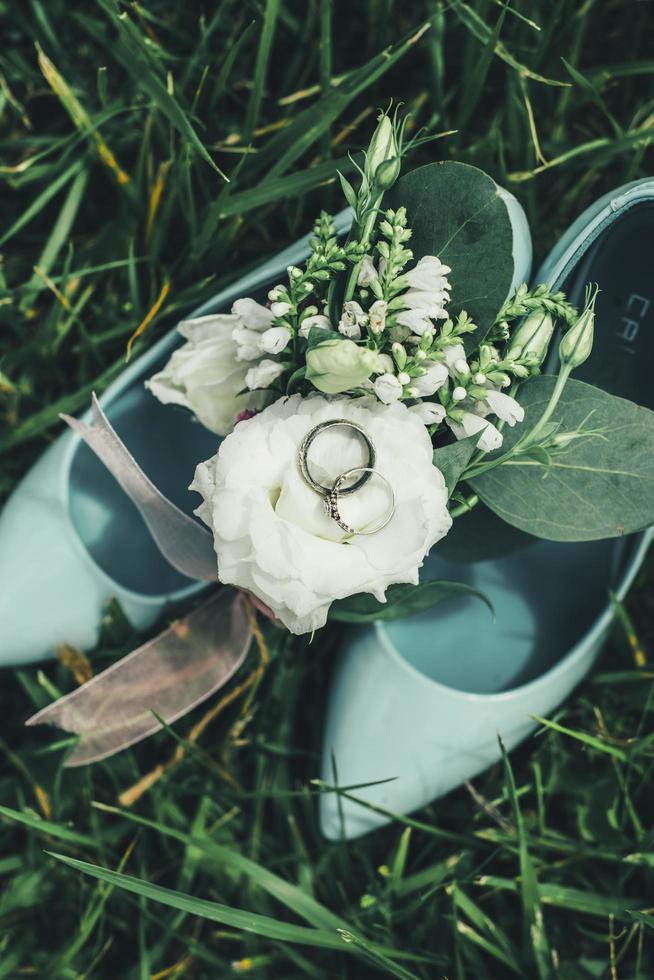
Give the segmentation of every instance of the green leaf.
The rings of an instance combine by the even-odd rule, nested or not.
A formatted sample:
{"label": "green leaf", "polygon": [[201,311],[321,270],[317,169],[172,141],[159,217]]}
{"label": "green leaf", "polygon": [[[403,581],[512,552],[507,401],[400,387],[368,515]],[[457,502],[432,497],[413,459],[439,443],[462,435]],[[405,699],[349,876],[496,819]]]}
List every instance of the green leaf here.
{"label": "green leaf", "polygon": [[475,350],[491,326],[509,291],[514,273],[513,234],[507,206],[495,182],[479,168],[457,162],[430,163],[411,172],[399,180],[388,196],[388,204],[393,207],[405,206],[413,235],[409,243],[416,261],[425,255],[436,255],[451,268],[452,300],[448,306],[448,311],[453,317],[465,309],[479,328],[476,332],[467,336],[467,346]]}
{"label": "green leaf", "polygon": [[448,496],[452,496],[461,475],[468,465],[475,450],[479,437],[477,433],[466,438],[435,449],[433,455],[434,466],[443,474],[448,491]]}
{"label": "green leaf", "polygon": [[417,586],[407,585],[392,585],[387,591],[387,601],[382,604],[369,594],[361,594],[333,603],[330,612],[330,618],[341,622],[358,623],[369,623],[377,620],[386,621],[420,613],[434,605],[447,599],[466,595],[480,599],[493,611],[492,605],[482,593],[462,583],[442,581],[430,581]]}
{"label": "green leaf", "polygon": [[[531,458],[517,457],[471,480],[471,485],[486,505],[508,523],[540,538],[562,541],[579,541],[614,537],[644,529],[654,523],[654,412],[579,381],[569,380],[552,418],[560,426],[558,434],[579,432],[583,434],[554,454],[549,467]],[[548,403],[555,381],[553,377],[543,376],[531,380],[520,389],[519,399],[526,412],[525,422],[506,433],[502,452],[510,448],[539,419]]]}

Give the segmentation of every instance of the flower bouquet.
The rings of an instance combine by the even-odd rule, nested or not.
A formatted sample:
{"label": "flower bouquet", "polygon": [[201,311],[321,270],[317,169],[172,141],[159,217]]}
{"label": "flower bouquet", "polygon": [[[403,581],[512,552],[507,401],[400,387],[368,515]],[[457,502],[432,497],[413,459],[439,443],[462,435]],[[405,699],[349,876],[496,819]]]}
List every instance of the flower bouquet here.
{"label": "flower bouquet", "polygon": [[226,590],[115,667],[34,717],[80,733],[87,745],[68,759],[74,765],[110,754],[182,714],[224,683],[243,660],[250,635],[257,632],[254,609],[293,634],[311,634],[335,620],[355,623],[404,616],[471,589],[460,582],[420,582],[420,570],[428,553],[452,533],[458,519],[478,508],[482,518],[460,546],[473,561],[488,519],[504,521],[506,549],[517,532],[561,542],[620,536],[654,523],[654,501],[634,477],[651,466],[645,455],[654,443],[654,414],[571,376],[591,355],[597,289],[589,284],[581,310],[560,292],[513,282],[512,228],[504,198],[490,176],[458,162],[429,164],[400,176],[407,155],[422,139],[406,139],[405,123],[383,112],[352,183],[341,174],[341,188],[353,215],[350,233],[344,241],[325,212],[315,222],[308,259],[262,297],[237,299],[231,311],[181,322],[183,343],[147,385],[160,401],[189,410],[218,437],[215,456],[198,462],[190,487],[202,497],[196,512],[204,527],[166,500],[139,469],[96,405],[92,428],[70,419],[138,505],[163,555],[184,574],[237,589]]}

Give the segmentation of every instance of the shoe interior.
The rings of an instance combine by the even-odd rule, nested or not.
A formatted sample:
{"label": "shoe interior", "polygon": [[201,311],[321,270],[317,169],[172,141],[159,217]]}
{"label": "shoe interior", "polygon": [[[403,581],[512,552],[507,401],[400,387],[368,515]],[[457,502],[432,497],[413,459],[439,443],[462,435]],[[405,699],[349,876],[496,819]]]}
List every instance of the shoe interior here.
{"label": "shoe interior", "polygon": [[[70,474],[69,510],[78,534],[94,561],[121,587],[146,595],[166,595],[189,586],[192,582],[176,570],[162,557],[137,509],[103,464],[84,443],[80,443],[72,462]],[[189,515],[200,502],[198,495],[188,491],[197,463],[215,454],[220,439],[194,420],[191,413],[180,407],[162,405],[144,386],[143,382],[163,365],[149,364],[142,378],[136,379],[104,409],[110,422],[144,471],[162,492]]]}
{"label": "shoe interior", "polygon": [[[566,544],[539,540],[520,534],[520,549],[507,556],[470,564],[450,560],[456,532],[448,535],[447,559],[435,548],[425,564],[423,578],[463,581],[482,591],[494,603],[495,621],[483,603],[471,598],[448,601],[423,614],[385,624],[386,635],[405,659],[427,676],[449,687],[472,693],[504,692],[534,679],[555,665],[577,643],[607,606],[609,588],[616,588],[634,551],[632,538]],[[654,205],[642,205],[632,208],[603,233],[562,285],[574,303],[582,304],[586,282],[597,283],[601,289],[596,306],[595,344],[591,357],[575,377],[654,409],[651,368],[654,352],[654,290],[652,274],[654,267]],[[460,518],[459,536],[465,532],[465,522],[472,519],[472,515]]]}

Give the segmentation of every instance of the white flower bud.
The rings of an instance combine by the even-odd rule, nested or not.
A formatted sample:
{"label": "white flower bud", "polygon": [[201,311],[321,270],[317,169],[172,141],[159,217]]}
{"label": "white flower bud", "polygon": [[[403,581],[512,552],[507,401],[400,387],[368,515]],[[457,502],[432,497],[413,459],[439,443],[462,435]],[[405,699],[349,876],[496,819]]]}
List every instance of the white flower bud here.
{"label": "white flower bud", "polygon": [[409,384],[411,379],[409,374],[403,371],[398,374],[397,379],[402,386]]}
{"label": "white flower bud", "polygon": [[458,386],[453,389],[452,395],[452,399],[456,402],[465,399],[466,395],[466,390],[463,386]]}
{"label": "white flower bud", "polygon": [[477,372],[473,378],[474,383],[478,385],[483,385],[486,381],[486,375],[481,372]]}
{"label": "white flower bud", "polygon": [[382,374],[375,379],[373,386],[376,396],[385,404],[389,404],[400,399],[402,392],[402,384],[399,379],[392,374]]}
{"label": "white flower bud", "polygon": [[454,366],[455,371],[460,374],[464,374],[468,373],[468,365],[466,359],[460,358],[455,361]]}
{"label": "white flower bud", "polygon": [[267,388],[284,372],[284,368],[279,362],[265,359],[258,364],[248,370],[245,377],[245,384],[250,390],[262,388]]}
{"label": "white flower bud", "polygon": [[291,339],[292,334],[289,328],[284,326],[270,328],[263,333],[261,337],[261,346],[263,351],[270,354],[279,354],[286,348]]}
{"label": "white flower bud", "polygon": [[289,313],[291,309],[291,305],[287,302],[273,302],[271,306],[271,311],[274,317],[282,317]]}

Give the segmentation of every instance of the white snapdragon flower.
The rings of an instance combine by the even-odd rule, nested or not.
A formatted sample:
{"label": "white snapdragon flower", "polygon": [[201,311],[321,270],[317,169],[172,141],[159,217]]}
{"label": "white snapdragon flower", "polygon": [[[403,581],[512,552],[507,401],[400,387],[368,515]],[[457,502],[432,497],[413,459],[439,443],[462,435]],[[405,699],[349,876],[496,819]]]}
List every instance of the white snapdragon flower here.
{"label": "white snapdragon flower", "polygon": [[300,326],[299,333],[301,338],[308,339],[311,329],[316,328],[326,330],[331,330],[332,328],[331,322],[327,316],[319,314],[309,316],[305,317]]}
{"label": "white snapdragon flower", "polygon": [[244,298],[236,301],[232,307],[232,313],[236,318],[232,334],[233,339],[236,346],[236,359],[240,361],[253,360],[261,356],[263,351],[261,337],[264,331],[271,327],[275,317],[273,312],[250,298]]}
{"label": "white snapdragon flower", "polygon": [[431,319],[447,319],[448,315],[445,306],[449,298],[447,293],[440,291],[427,291],[410,289],[401,296],[404,307],[408,309],[420,311]]}
{"label": "white snapdragon flower", "polygon": [[291,306],[288,302],[282,301],[276,301],[271,303],[271,312],[274,318],[280,318],[284,316],[291,311]]}
{"label": "white snapdragon flower", "polygon": [[[197,513],[212,531],[221,581],[248,590],[265,603],[294,634],[306,633],[324,626],[331,602],[359,593],[370,593],[383,603],[387,586],[396,583],[418,584],[420,567],[432,546],[446,534],[453,523],[447,508],[448,492],[441,472],[433,465],[431,439],[421,420],[400,401],[384,406],[373,398],[327,399],[319,395],[304,399],[298,395],[278,400],[253,418],[242,422],[222,444],[214,457],[198,466],[192,486],[204,499]],[[298,448],[306,434],[320,422],[338,418],[350,420],[365,430],[376,448],[376,470],[392,484],[396,508],[388,525],[373,535],[349,535],[326,515],[322,498],[305,483],[297,463]],[[313,442],[311,461],[313,470],[326,485],[346,469],[366,462],[360,438],[340,426]],[[356,492],[342,499],[341,512],[353,526],[363,527],[385,513],[389,493],[382,481],[373,478]]]}
{"label": "white snapdragon flower", "polygon": [[283,326],[277,327],[269,327],[261,336],[261,347],[264,352],[270,354],[280,354],[288,345],[292,336],[291,330],[287,327]]}
{"label": "white snapdragon flower", "polygon": [[[269,311],[252,300],[239,300],[232,306],[232,313],[209,315],[181,322],[177,328],[186,342],[173,352],[165,367],[146,382],[146,386],[163,404],[178,404],[191,410],[203,425],[218,435],[225,435],[233,429],[236,416],[241,412],[258,406],[258,397],[241,393],[246,386],[245,382],[247,367],[239,358],[233,335],[237,329],[253,334],[259,344],[261,335],[259,331],[269,326],[272,318]],[[251,332],[244,324],[244,318],[258,328]]]}
{"label": "white snapdragon flower", "polygon": [[279,362],[267,359],[264,359],[256,365],[248,370],[245,376],[245,386],[251,390],[268,388],[283,372],[284,368]]}
{"label": "white snapdragon flower", "polygon": [[357,282],[359,287],[366,288],[379,278],[379,275],[373,261],[372,256],[365,254],[361,261]]}
{"label": "white snapdragon flower", "polygon": [[424,375],[412,379],[412,385],[420,397],[427,397],[433,395],[441,386],[447,382],[449,376],[447,366],[441,362],[434,362],[427,367]]}
{"label": "white snapdragon flower", "polygon": [[487,419],[473,412],[465,412],[461,424],[448,420],[449,425],[457,439],[462,439],[479,433],[480,438],[477,443],[477,448],[489,452],[501,448],[503,437],[500,431]]}
{"label": "white snapdragon flower", "polygon": [[419,336],[426,334],[433,336],[435,332],[435,326],[425,310],[408,309],[399,311],[396,317],[397,323],[409,329],[410,331]]}
{"label": "white snapdragon flower", "polygon": [[409,410],[421,420],[426,425],[438,424],[442,422],[446,415],[446,409],[438,403],[432,402],[419,402],[409,407]]}
{"label": "white snapdragon flower", "polygon": [[365,324],[367,319],[366,315],[360,304],[355,301],[349,301],[344,304],[341,320],[338,325],[338,331],[346,337],[353,340],[357,340],[361,338],[361,326]]}
{"label": "white snapdragon flower", "polygon": [[369,329],[374,334],[381,334],[385,328],[387,311],[387,303],[383,300],[376,300],[371,306],[368,313],[369,321]]}
{"label": "white snapdragon flower", "polygon": [[524,420],[524,410],[517,400],[510,396],[500,391],[488,389],[485,395],[484,400],[489,411],[512,427],[517,423]]}
{"label": "white snapdragon flower", "polygon": [[441,262],[439,258],[427,254],[419,260],[415,267],[404,274],[407,283],[414,289],[427,291],[436,290],[440,292],[451,290],[446,275],[451,272],[451,268]]}
{"label": "white snapdragon flower", "polygon": [[373,383],[373,388],[378,399],[385,404],[389,404],[401,398],[403,390],[402,382],[393,373],[385,373],[378,376]]}
{"label": "white snapdragon flower", "polygon": [[263,354],[262,339],[262,334],[247,327],[238,325],[232,331],[232,338],[234,342],[236,350],[236,359],[239,361],[250,361],[258,359]]}
{"label": "white snapdragon flower", "polygon": [[446,365],[450,374],[453,375],[458,370],[456,366],[459,362],[463,362],[467,365],[466,354],[463,344],[458,343],[446,347],[443,351]]}

